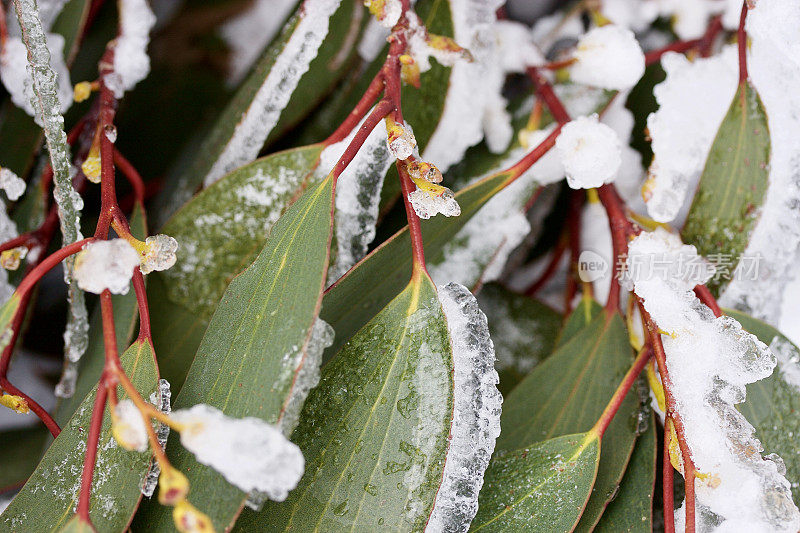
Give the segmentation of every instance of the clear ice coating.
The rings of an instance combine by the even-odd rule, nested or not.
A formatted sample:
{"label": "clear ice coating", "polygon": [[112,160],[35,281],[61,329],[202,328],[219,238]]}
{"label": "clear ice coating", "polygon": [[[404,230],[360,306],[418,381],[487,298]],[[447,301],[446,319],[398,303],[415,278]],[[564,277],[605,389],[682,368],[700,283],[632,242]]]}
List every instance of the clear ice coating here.
{"label": "clear ice coating", "polygon": [[483,484],[483,477],[499,434],[502,397],[496,387],[499,379],[494,367],[495,356],[486,318],[470,291],[459,284],[451,283],[437,288],[449,331],[454,363],[454,413],[442,480],[425,532],[466,532],[478,509],[478,494]]}
{"label": "clear ice coating", "polygon": [[[357,154],[337,180],[335,198],[335,243],[336,249],[328,274],[328,284],[332,284],[338,279],[366,254],[369,245],[375,237],[376,226],[381,192],[385,176],[393,160],[386,143],[387,133],[385,124],[382,120],[372,131]],[[359,124],[347,138],[340,142],[329,146],[322,152],[317,170],[319,175],[327,174],[335,165],[361,126]]]}
{"label": "clear ice coating", "polygon": [[437,196],[434,196],[418,188],[408,194],[408,199],[418,217],[422,219],[428,219],[440,213],[448,217],[459,216],[461,212],[460,207],[451,191],[445,188],[444,192]]}
{"label": "clear ice coating", "polygon": [[162,271],[171,268],[175,263],[177,259],[176,253],[178,248],[178,243],[174,238],[164,234],[158,234],[158,235],[146,237],[145,244],[147,250],[140,267],[143,274],[147,274],[153,271]]}
{"label": "clear ice coating", "polygon": [[215,469],[232,484],[245,492],[258,491],[275,501],[283,501],[300,480],[304,470],[304,459],[299,447],[289,441],[278,428],[258,418],[232,418],[225,415],[219,410],[206,404],[199,404],[190,408],[174,411],[171,415],[172,419],[188,427],[180,433],[181,444],[196,457],[198,461]]}
{"label": "clear ice coating", "polygon": [[[50,55],[36,0],[15,0],[14,4],[25,44],[28,50],[28,71],[30,75],[36,100],[37,118],[43,127],[54,175],[54,197],[57,204],[64,245],[80,240],[80,210],[82,206],[82,199],[72,186],[72,169],[70,151],[64,130],[64,119],[60,112],[61,106],[58,95],[57,76],[49,65]],[[65,352],[67,361],[77,361],[84,352],[88,344],[88,318],[83,295],[73,278],[73,259],[65,260],[65,279],[68,284],[69,311],[65,335]],[[74,389],[74,377],[67,379],[66,372],[62,379],[64,386],[60,391],[65,394]],[[70,366],[68,362],[65,366],[65,370]]]}
{"label": "clear ice coating", "polygon": [[[626,264],[628,280],[659,328],[667,332],[662,337],[677,410],[685,428],[686,439],[697,470],[707,476],[695,481],[697,503],[707,509],[702,514],[714,520],[701,519],[699,531],[732,531],[747,524],[748,530],[795,533],[800,526],[800,513],[793,502],[789,483],[780,471],[778,462],[762,458],[763,447],[754,434],[755,430],[734,405],[745,401],[746,385],[768,377],[776,366],[776,358],[766,345],[744,330],[736,320],[727,316],[715,318],[711,310],[699,301],[691,289],[709,273],[696,277],[681,277],[679,263],[698,257],[693,246],[681,246],[677,238],[662,232],[642,233],[631,242]],[[654,258],[669,268],[659,270],[660,275],[634,268],[636,264],[653,264],[647,260]]]}
{"label": "clear ice coating", "polygon": [[329,29],[329,19],[339,6],[341,0],[304,0],[300,18],[287,42],[276,58],[270,71],[247,110],[243,113],[230,139],[202,183],[207,187],[229,172],[255,159],[269,134],[277,123],[283,110],[288,103],[301,78],[307,71]]}
{"label": "clear ice coating", "polygon": [[[152,393],[149,399],[150,403],[156,406],[162,413],[169,414],[171,411],[171,394],[170,383],[165,379],[161,378],[159,381],[158,389]],[[152,459],[147,473],[142,481],[141,490],[142,494],[148,498],[152,496],[157,485],[160,472],[160,467],[158,461]],[[156,436],[160,445],[164,450],[170,431],[169,426],[159,421],[156,428]]]}
{"label": "clear ice coating", "polygon": [[119,0],[119,32],[114,51],[114,76],[104,80],[117,98],[121,98],[125,91],[132,89],[135,85],[149,74],[150,68],[150,61],[147,51],[149,40],[149,34],[156,22],[156,18],[149,6],[147,0]]}
{"label": "clear ice coating", "polygon": [[297,426],[301,410],[310,390],[318,384],[320,376],[320,367],[324,350],[333,343],[335,332],[329,324],[320,318],[316,318],[304,351],[300,351],[295,357],[294,366],[296,375],[291,393],[285,404],[284,411],[278,423],[280,430],[288,438]]}

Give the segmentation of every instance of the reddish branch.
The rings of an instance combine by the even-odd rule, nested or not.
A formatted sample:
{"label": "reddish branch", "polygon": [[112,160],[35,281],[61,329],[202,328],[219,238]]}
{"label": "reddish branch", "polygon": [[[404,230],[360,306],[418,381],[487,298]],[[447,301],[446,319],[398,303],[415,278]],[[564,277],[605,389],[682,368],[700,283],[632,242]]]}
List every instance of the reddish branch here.
{"label": "reddish branch", "polygon": [[634,383],[652,356],[652,350],[649,346],[645,346],[639,353],[609,402],[598,420],[592,430],[600,437],[602,437],[616,414]]}
{"label": "reddish branch", "polygon": [[737,33],[739,68],[739,84],[741,85],[746,83],[748,78],[747,59],[747,36],[745,28],[746,19],[748,10],[748,6],[745,0],[742,5],[739,27]]}
{"label": "reddish branch", "polygon": [[673,42],[662,48],[650,51],[645,54],[645,64],[650,65],[659,62],[662,56],[668,52],[686,53],[692,50],[698,50],[702,56],[706,56],[709,54],[714,41],[722,30],[721,16],[715,16],[711,21],[706,31],[702,37],[698,39],[688,40],[681,40]]}

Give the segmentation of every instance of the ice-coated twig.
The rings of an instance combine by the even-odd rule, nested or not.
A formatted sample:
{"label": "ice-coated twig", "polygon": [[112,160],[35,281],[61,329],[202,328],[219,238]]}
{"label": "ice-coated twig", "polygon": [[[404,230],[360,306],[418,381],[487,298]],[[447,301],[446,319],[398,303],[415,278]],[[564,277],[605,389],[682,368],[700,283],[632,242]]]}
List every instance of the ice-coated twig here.
{"label": "ice-coated twig", "polygon": [[[64,245],[75,242],[82,238],[80,231],[80,212],[83,206],[82,199],[72,185],[72,172],[70,150],[64,128],[64,118],[61,114],[56,73],[49,66],[50,54],[35,0],[13,0],[23,37],[23,41],[28,50],[28,70],[31,75],[35,97],[34,107],[44,130],[46,142],[54,175],[54,197],[57,203]],[[68,285],[69,311],[66,330],[64,335],[66,360],[76,362],[85,351],[88,344],[88,318],[83,294],[74,281],[74,259],[70,257],[65,260],[65,280]],[[59,390],[64,394],[71,394],[69,389],[74,389],[74,381],[68,379]]]}

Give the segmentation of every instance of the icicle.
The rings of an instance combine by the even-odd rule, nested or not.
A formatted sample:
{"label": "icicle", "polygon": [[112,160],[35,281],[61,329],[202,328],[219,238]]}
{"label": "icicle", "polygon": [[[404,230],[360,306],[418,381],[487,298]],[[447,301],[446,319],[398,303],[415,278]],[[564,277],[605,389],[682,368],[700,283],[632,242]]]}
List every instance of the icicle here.
{"label": "icicle", "polygon": [[466,532],[478,509],[478,494],[483,484],[483,476],[494,448],[495,441],[500,432],[500,418],[502,397],[496,387],[499,380],[494,367],[495,356],[486,318],[469,290],[455,283],[438,287],[439,298],[447,321],[453,354],[454,372],[454,413],[442,480],[425,532]]}
{"label": "icicle", "polygon": [[249,71],[265,48],[279,32],[282,24],[288,17],[297,4],[297,0],[255,0],[250,7],[225,22],[219,29],[220,34],[231,49],[231,54],[227,82],[229,88],[238,85]]}
{"label": "icicle", "polygon": [[[61,115],[55,74],[49,65],[50,55],[35,0],[13,0],[30,60],[29,69],[37,102],[37,116],[42,123],[54,173],[54,197],[57,203],[64,243],[68,244],[80,240],[80,211],[84,205],[81,198],[72,186],[72,171],[70,151],[64,130],[64,119]],[[70,307],[65,334],[65,352],[67,361],[77,361],[84,352],[88,344],[88,319],[83,294],[74,282],[73,271],[73,258],[65,260],[65,280],[68,284],[68,299]],[[60,390],[65,393],[74,388],[74,382],[70,379]]]}
{"label": "icicle", "polygon": [[[336,252],[328,273],[328,284],[333,283],[365,255],[369,244],[374,240],[381,191],[385,175],[394,160],[387,147],[387,132],[385,124],[382,120],[367,138],[358,153],[338,179],[336,189],[335,208],[335,224]],[[332,169],[361,126],[359,124],[348,137],[340,142],[327,147],[321,154],[317,172],[320,176],[325,175]]]}
{"label": "icicle", "polygon": [[341,0],[304,0],[302,11],[302,15],[291,36],[275,60],[268,75],[259,89],[249,108],[242,116],[225,148],[204,179],[203,186],[207,187],[229,172],[255,159],[272,129],[277,123],[283,110],[288,103],[301,78],[307,71],[329,29],[329,19],[339,6]]}
{"label": "icicle", "polygon": [[[159,381],[158,389],[152,393],[149,399],[150,403],[156,406],[162,413],[169,414],[171,411],[171,393],[170,384],[167,380],[162,378]],[[142,482],[141,491],[144,496],[148,498],[152,496],[157,485],[161,470],[158,461],[153,459],[146,475]],[[159,422],[156,429],[156,436],[160,446],[164,450],[170,431],[169,425]]]}

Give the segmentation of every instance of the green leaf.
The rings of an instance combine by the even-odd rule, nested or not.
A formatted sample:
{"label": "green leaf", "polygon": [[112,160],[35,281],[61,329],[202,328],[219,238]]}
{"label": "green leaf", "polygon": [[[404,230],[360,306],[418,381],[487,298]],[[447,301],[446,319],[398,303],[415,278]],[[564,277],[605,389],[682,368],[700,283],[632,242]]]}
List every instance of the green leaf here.
{"label": "green leaf", "polygon": [[800,368],[800,349],[776,329],[765,323],[736,310],[724,309],[723,312],[739,321],[743,328],[758,337],[761,341],[770,346],[778,359],[778,365],[771,376],[748,385],[745,403],[737,406],[744,416],[756,429],[756,435],[762,443],[765,450],[764,454],[777,453],[784,461],[787,470],[786,477],[792,484],[793,498],[796,504],[800,504],[800,451],[797,445],[797,437],[800,433],[800,390],[797,383],[787,376],[797,375]]}
{"label": "green leaf", "polygon": [[[267,81],[275,82],[275,66],[286,60],[282,55],[292,37],[298,38],[303,36],[298,27],[306,15],[303,3],[285,25],[281,34],[266,50],[250,75],[241,86],[217,119],[209,134],[194,154],[188,167],[168,179],[164,189],[157,201],[156,211],[163,220],[184,204],[204,181],[221,156],[234,144],[247,141],[235,136],[236,129],[246,113],[260,113],[265,105],[257,99],[259,91]],[[269,128],[267,142],[294,125],[314,107],[329,91],[346,71],[355,50],[359,35],[367,18],[362,3],[357,0],[344,0],[328,21],[329,29],[316,55],[294,89],[286,106],[280,110],[276,123]],[[259,142],[250,138],[248,142]],[[321,17],[319,13],[311,15]]]}
{"label": "green leaf", "polygon": [[178,240],[178,261],[174,267],[163,272],[150,274],[149,294],[151,302],[153,336],[156,346],[169,346],[170,350],[163,350],[159,358],[162,375],[171,382],[175,391],[179,390],[209,321],[231,279],[252,262],[263,247],[272,227],[287,207],[305,190],[317,185],[319,177],[314,173],[323,145],[317,144],[276,153],[260,159],[229,174],[196,196],[169,220],[161,231]]}
{"label": "green leaf", "polygon": [[656,476],[657,455],[658,449],[655,415],[651,414],[647,431],[638,437],[635,447],[618,492],[603,514],[594,531],[598,533],[651,533],[653,529],[652,518],[654,487]]}
{"label": "green leaf", "polygon": [[[230,283],[213,317],[175,404],[174,409],[186,408],[199,403],[209,404],[236,418],[252,416],[280,426],[285,435],[291,434],[319,362],[323,339],[312,333],[318,313],[328,264],[328,248],[331,232],[334,179],[329,177],[305,193],[275,224],[262,251],[253,263]],[[211,518],[217,530],[224,530],[234,522],[248,495],[225,481],[221,474],[198,462],[174,440],[168,450],[173,465],[187,475],[191,486],[190,501]],[[147,528],[170,528],[172,510],[152,503],[140,517]]]}
{"label": "green leaf", "polygon": [[511,292],[498,284],[490,284],[483,287],[478,295],[479,306],[487,316],[490,334],[494,344],[496,359],[495,367],[500,377],[499,391],[505,396],[542,360],[552,352],[562,318],[560,314],[549,307],[532,298]]}
{"label": "green leaf", "polygon": [[574,336],[590,324],[602,310],[602,306],[592,298],[587,297],[583,297],[567,319],[562,329],[558,335],[556,343],[556,348],[560,348]]}
{"label": "green leaf", "polygon": [[95,531],[91,524],[90,524],[81,518],[77,515],[74,515],[64,526],[64,527],[60,529],[60,533],[94,533]]}
{"label": "green leaf", "polygon": [[4,443],[3,450],[2,468],[0,470],[0,494],[6,490],[23,484],[34,470],[40,459],[38,451],[43,449],[49,434],[43,426],[7,430],[0,432],[0,442]]}
{"label": "green leaf", "polygon": [[682,232],[683,241],[696,246],[699,252],[717,266],[719,276],[715,276],[707,285],[715,294],[722,290],[745,249],[759,212],[768,185],[769,163],[771,146],[766,112],[757,91],[748,83],[741,84],[714,140],[701,179]]}
{"label": "green leaf", "polygon": [[600,440],[590,432],[559,437],[534,444],[522,449],[497,453],[492,460],[486,473],[479,500],[479,508],[470,531],[497,532],[525,531],[530,532],[569,532],[574,528],[590,495],[598,467],[600,452]]}
{"label": "green leaf", "polygon": [[282,504],[268,504],[261,513],[243,515],[237,527],[242,531],[422,530],[430,514],[442,477],[453,408],[453,363],[446,321],[431,279],[424,275],[412,282],[362,329],[323,370],[320,384],[311,392],[293,439],[302,448],[306,461],[306,472],[299,485]]}
{"label": "green leaf", "polygon": [[[333,327],[336,332],[334,343],[326,352],[327,357],[338,351],[342,345],[403,290],[411,274],[411,245],[407,227],[405,227],[373,251],[326,292],[321,317]],[[497,173],[481,180],[457,193],[456,198],[461,207],[461,215],[457,217],[438,216],[422,223],[422,231],[426,257],[432,261],[441,256],[444,245],[456,235],[461,228],[488,200],[505,187],[512,177],[509,173]],[[367,292],[364,287],[371,288]]]}
{"label": "green leaf", "polygon": [[[79,363],[79,370],[74,394],[69,398],[59,401],[53,415],[59,425],[64,425],[72,416],[81,404],[83,399],[95,386],[100,378],[105,361],[105,346],[103,338],[102,319],[99,306],[97,306],[92,315],[90,323],[89,342],[86,350]],[[135,293],[131,286],[127,294],[112,294],[112,305],[114,312],[114,320],[118,352],[122,353],[132,342],[138,320],[138,307]],[[130,221],[131,232],[134,236],[143,240],[147,234],[144,209],[140,204],[135,204]]]}
{"label": "green leaf", "polygon": [[[618,314],[601,312],[585,327],[537,367],[507,396],[501,418],[502,431],[497,443],[498,450],[512,450],[561,435],[590,430],[598,419],[632,363],[632,355],[625,326]],[[623,475],[635,442],[635,430],[638,405],[635,392],[631,391],[627,395],[615,417],[603,437],[603,448],[596,482],[589,502],[579,524],[579,530],[591,529],[612,497]]]}
{"label": "green leaf", "polygon": [[[95,395],[94,391],[85,397],[80,407],[47,451],[30,478],[0,517],[0,529],[12,531],[16,533],[54,531],[64,527],[72,517],[79,497],[80,477],[86,449],[87,428],[89,427]],[[140,487],[150,463],[150,454],[127,451],[117,445],[110,432],[111,421],[106,409],[98,447],[98,454],[91,494],[90,517],[98,531],[123,531],[127,526],[141,498]],[[137,341],[121,357],[123,367],[137,389],[146,400],[157,389],[158,375],[152,347],[148,341]]]}

